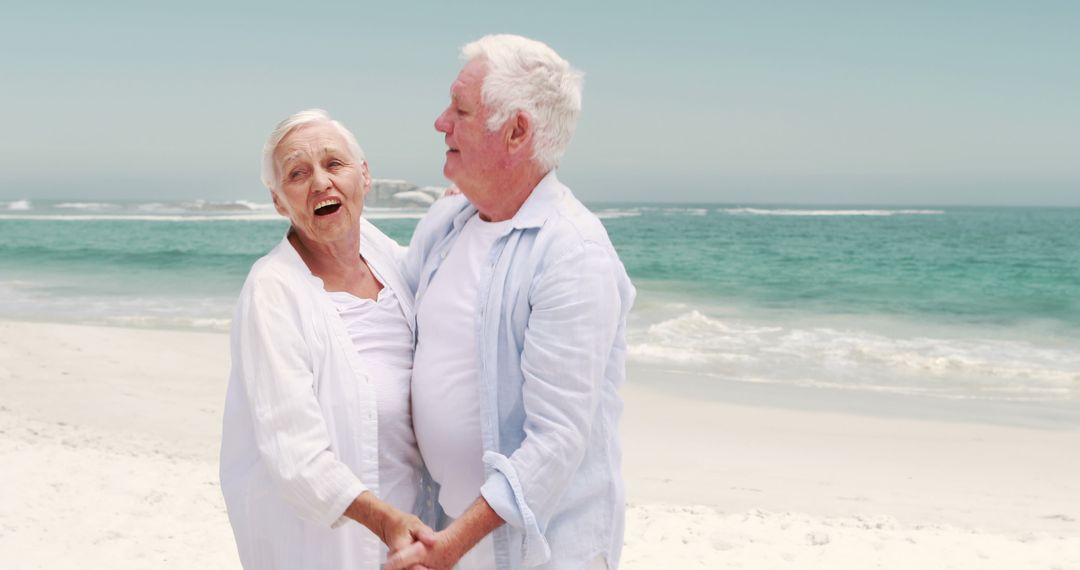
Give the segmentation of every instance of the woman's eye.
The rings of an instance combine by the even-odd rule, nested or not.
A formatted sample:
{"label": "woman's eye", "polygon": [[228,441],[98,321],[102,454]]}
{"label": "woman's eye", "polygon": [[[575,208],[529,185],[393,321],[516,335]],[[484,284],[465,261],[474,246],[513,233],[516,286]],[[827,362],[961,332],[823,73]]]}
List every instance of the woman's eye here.
{"label": "woman's eye", "polygon": [[290,171],[289,178],[292,180],[298,179],[302,174],[302,170],[295,170],[291,172]]}

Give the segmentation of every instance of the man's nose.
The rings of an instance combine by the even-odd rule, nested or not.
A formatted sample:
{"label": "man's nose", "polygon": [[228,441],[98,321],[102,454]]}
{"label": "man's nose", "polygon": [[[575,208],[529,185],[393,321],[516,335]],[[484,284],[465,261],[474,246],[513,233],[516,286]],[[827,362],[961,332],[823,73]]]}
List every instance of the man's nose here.
{"label": "man's nose", "polygon": [[450,129],[449,120],[446,118],[448,110],[444,110],[436,119],[434,125],[436,131],[448,134]]}

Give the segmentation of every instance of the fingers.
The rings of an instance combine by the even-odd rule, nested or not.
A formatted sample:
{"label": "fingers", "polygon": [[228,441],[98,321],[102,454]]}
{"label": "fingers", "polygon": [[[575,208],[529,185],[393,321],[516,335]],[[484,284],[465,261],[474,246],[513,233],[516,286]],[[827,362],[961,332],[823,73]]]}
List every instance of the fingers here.
{"label": "fingers", "polygon": [[422,562],[427,553],[427,547],[421,542],[415,542],[399,550],[389,558],[384,566],[384,570],[405,570]]}
{"label": "fingers", "polygon": [[426,546],[430,548],[435,546],[437,539],[435,532],[430,528],[425,525],[421,525],[420,527],[412,529],[410,532],[413,538]]}
{"label": "fingers", "polygon": [[392,555],[406,548],[415,543],[416,542],[405,535],[401,535],[390,540],[387,545],[389,548],[389,553]]}
{"label": "fingers", "polygon": [[392,554],[418,541],[429,547],[434,546],[437,540],[434,531],[415,516],[406,516],[393,525],[394,529],[387,534],[385,541]]}

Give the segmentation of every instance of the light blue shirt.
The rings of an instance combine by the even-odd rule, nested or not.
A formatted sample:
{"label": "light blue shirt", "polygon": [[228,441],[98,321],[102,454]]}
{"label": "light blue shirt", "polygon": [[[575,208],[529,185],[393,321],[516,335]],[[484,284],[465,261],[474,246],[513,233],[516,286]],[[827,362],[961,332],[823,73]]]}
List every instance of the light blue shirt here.
{"label": "light blue shirt", "polygon": [[[583,568],[600,556],[616,569],[623,541],[625,505],[617,424],[623,407],[617,390],[625,379],[625,323],[636,293],[601,223],[551,172],[543,178],[490,249],[480,280],[477,317],[481,395],[481,430],[486,478],[480,493],[507,523],[494,532],[496,560],[500,569],[539,567],[564,570]],[[439,199],[414,231],[404,275],[417,295],[417,306],[466,221],[478,211],[464,197]]]}

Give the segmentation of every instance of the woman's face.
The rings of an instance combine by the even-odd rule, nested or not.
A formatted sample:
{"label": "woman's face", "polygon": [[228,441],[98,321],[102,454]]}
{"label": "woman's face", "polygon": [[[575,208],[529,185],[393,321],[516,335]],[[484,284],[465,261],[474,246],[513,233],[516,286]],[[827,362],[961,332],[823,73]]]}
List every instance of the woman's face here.
{"label": "woman's face", "polygon": [[357,235],[364,197],[370,189],[371,183],[366,162],[357,163],[349,149],[345,139],[335,126],[327,122],[319,122],[300,127],[291,132],[279,143],[274,152],[275,175],[279,181],[279,190],[271,193],[277,212],[290,219],[293,227],[304,240],[321,243],[333,243]]}

